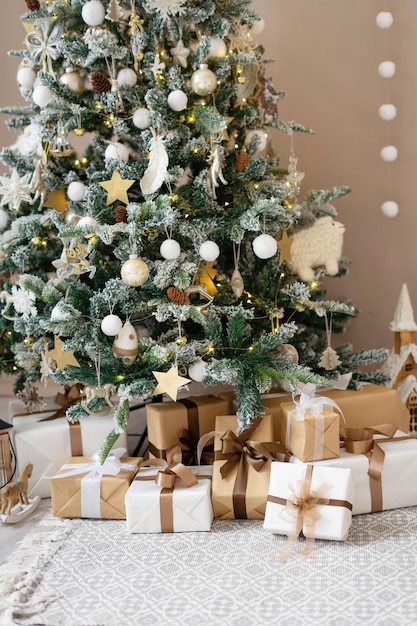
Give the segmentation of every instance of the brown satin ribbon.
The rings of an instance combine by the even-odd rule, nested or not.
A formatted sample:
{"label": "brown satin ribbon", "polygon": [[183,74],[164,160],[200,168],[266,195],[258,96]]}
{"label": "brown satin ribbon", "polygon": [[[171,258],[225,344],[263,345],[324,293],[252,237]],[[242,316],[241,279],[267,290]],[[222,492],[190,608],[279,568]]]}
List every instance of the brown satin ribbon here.
{"label": "brown satin ribbon", "polygon": [[71,456],[75,457],[76,456],[83,456],[83,451],[81,430],[81,426],[79,421],[75,422],[68,422],[70,438]]}
{"label": "brown satin ribbon", "polygon": [[214,456],[213,444],[205,446],[203,449],[200,460],[197,459],[197,450],[199,439],[195,437],[191,430],[183,429],[180,434],[179,441],[182,447],[182,457],[185,465],[199,465],[201,464],[212,465]]}
{"label": "brown satin ribbon", "polygon": [[81,391],[83,386],[77,383],[70,388],[66,390],[64,394],[59,392],[55,395],[55,403],[61,405],[61,407],[55,411],[52,415],[39,420],[41,422],[54,420],[65,415],[68,408],[72,406],[81,400]]}
{"label": "brown satin ribbon", "polygon": [[[161,487],[160,496],[160,510],[161,532],[166,533],[170,533],[174,532],[173,516],[173,494],[176,480],[180,478],[188,488],[198,483],[197,477],[181,462],[182,456],[180,445],[177,445],[167,451],[167,459],[149,459],[139,464],[138,473],[135,480],[154,480],[156,484]],[[163,467],[156,475],[151,477],[147,476],[144,477],[139,475],[140,468],[146,466]]]}
{"label": "brown satin ribbon", "polygon": [[247,519],[246,500],[246,493],[249,467],[256,471],[260,471],[268,460],[274,460],[271,452],[282,452],[284,449],[282,445],[278,443],[263,443],[251,440],[250,438],[262,419],[262,416],[253,421],[250,427],[246,429],[238,436],[232,430],[227,430],[221,438],[222,446],[221,451],[215,451],[214,456],[214,460],[224,460],[228,461],[221,466],[220,472],[223,479],[227,477],[237,466],[237,471],[232,495],[234,514],[235,519]]}
{"label": "brown satin ribbon", "polygon": [[186,407],[187,411],[188,430],[192,433],[193,437],[197,442],[200,436],[200,431],[198,413],[198,405],[194,402],[187,398],[182,399],[177,401],[182,404]]}
{"label": "brown satin ribbon", "polygon": [[[379,443],[404,441],[410,439],[410,436],[397,437],[393,437],[397,429],[393,424],[382,424],[372,427],[367,427],[362,429],[354,428],[341,429],[341,436],[343,440],[346,451],[355,454],[364,454],[368,459],[369,463],[368,474],[370,478],[371,506],[371,512],[383,511],[383,505],[382,482],[381,477],[385,454]],[[383,435],[382,439],[374,439],[375,434]]]}

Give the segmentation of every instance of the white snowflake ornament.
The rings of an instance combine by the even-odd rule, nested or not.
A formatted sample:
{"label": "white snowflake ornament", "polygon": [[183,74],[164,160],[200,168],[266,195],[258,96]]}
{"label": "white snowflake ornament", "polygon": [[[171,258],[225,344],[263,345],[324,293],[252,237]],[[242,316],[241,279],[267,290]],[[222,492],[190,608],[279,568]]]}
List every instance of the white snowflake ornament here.
{"label": "white snowflake ornament", "polygon": [[13,170],[10,176],[0,176],[0,206],[9,205],[15,209],[19,210],[22,202],[31,202],[31,173],[25,174],[24,176],[20,177],[17,170]]}

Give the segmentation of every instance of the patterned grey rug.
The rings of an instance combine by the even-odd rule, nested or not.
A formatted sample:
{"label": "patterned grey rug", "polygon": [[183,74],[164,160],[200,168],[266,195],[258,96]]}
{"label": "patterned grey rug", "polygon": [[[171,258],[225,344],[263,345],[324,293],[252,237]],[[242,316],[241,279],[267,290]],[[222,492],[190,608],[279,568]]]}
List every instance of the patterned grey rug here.
{"label": "patterned grey rug", "polygon": [[[400,626],[417,624],[417,506],[377,514],[355,516],[346,543],[317,541],[311,557],[299,556],[304,540],[299,540],[288,561],[282,565],[278,560],[286,541],[284,537],[268,534],[257,521],[215,521],[211,532],[165,535],[128,535],[124,521],[80,520],[46,520],[40,523],[32,543],[32,561],[18,555],[30,551],[30,537],[0,572],[0,622],[2,626],[28,625],[63,626],[140,626],[148,623],[154,626],[259,626],[265,623],[283,626],[351,626],[355,625]],[[15,578],[14,587],[5,593],[12,572]],[[39,545],[39,554],[33,553],[35,545]],[[48,546],[45,550],[42,535]]]}

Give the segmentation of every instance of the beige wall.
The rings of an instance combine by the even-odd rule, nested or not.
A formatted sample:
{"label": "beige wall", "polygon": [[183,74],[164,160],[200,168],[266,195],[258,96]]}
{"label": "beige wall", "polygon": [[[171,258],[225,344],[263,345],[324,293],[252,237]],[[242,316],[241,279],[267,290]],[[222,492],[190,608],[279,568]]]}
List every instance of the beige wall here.
{"label": "beige wall", "polygon": [[[417,316],[417,281],[415,277],[415,242],[417,231],[417,202],[415,190],[417,175],[417,1],[408,0],[254,0],[253,7],[266,20],[266,29],[257,39],[265,45],[267,56],[276,61],[268,67],[276,88],[289,94],[280,104],[280,117],[287,120],[294,119],[314,129],[315,136],[296,136],[295,147],[299,160],[299,168],[306,173],[302,191],[341,185],[350,186],[353,193],[335,203],[340,219],[346,226],[344,253],[352,262],[348,276],[342,280],[327,279],[328,297],[351,298],[362,312],[350,325],[342,341],[350,341],[355,348],[391,347],[392,335],[389,329],[402,283],[406,281]],[[21,47],[25,32],[18,18],[25,8],[24,1],[6,0],[8,5],[0,23],[0,59],[1,75],[0,106],[24,104],[15,81],[18,59],[7,57],[7,50]],[[399,111],[396,120],[386,123],[379,118],[378,107],[387,101],[387,92]],[[395,78],[382,80],[377,71],[378,64],[388,58],[397,64]],[[391,10],[395,23],[387,32],[377,28],[375,21],[377,12]],[[379,155],[381,147],[390,143],[397,146],[399,153],[397,161],[389,164],[382,161]],[[398,216],[392,220],[383,216],[380,209],[382,201],[396,199],[400,208]],[[288,137],[274,136],[275,148],[285,166],[289,148]],[[0,123],[0,146],[13,143],[14,137]]]}

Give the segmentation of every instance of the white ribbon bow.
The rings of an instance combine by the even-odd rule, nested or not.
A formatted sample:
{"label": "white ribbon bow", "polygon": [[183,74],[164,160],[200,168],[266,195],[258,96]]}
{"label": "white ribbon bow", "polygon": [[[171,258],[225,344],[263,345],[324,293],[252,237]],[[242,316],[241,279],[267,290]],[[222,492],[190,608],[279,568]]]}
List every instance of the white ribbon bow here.
{"label": "white ribbon bow", "polygon": [[304,421],[306,413],[308,410],[317,418],[314,456],[316,460],[320,460],[323,454],[324,442],[324,420],[323,411],[326,406],[333,408],[339,413],[344,421],[345,419],[342,411],[335,401],[327,397],[315,395],[316,389],[316,385],[308,382],[302,389],[300,393],[300,400],[297,402],[295,398],[297,394],[293,394],[293,401],[295,405],[295,409],[289,412],[287,416],[286,441],[286,446],[289,450],[290,439],[291,416],[295,414],[296,421]]}

